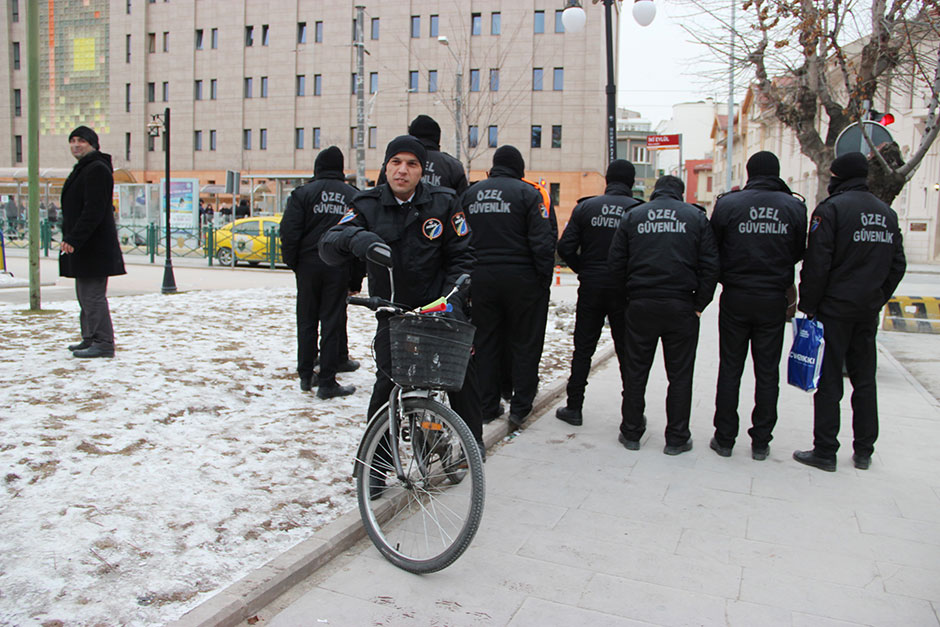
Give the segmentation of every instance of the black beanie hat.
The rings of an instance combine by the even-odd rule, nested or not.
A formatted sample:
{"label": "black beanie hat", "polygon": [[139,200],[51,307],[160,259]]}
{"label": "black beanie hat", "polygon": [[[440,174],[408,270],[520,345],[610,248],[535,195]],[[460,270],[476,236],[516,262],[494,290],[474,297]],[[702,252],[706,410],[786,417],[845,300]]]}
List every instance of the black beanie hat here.
{"label": "black beanie hat", "polygon": [[780,166],[779,161],[776,155],[769,151],[760,151],[753,154],[747,162],[746,167],[748,177],[763,176],[770,176],[779,177],[780,171]]}
{"label": "black beanie hat", "polygon": [[408,128],[408,133],[413,136],[431,142],[436,145],[440,145],[441,130],[440,126],[434,119],[427,115],[421,114],[416,117],[411,123]]}
{"label": "black beanie hat", "polygon": [[344,168],[344,158],[340,149],[335,146],[329,146],[318,154],[315,160],[314,169],[314,177],[319,176],[323,173],[330,171],[335,172],[342,172]]}
{"label": "black beanie hat", "polygon": [[78,137],[85,140],[87,142],[96,150],[100,150],[98,135],[89,127],[82,125],[74,129],[69,136],[69,141],[74,137]]}
{"label": "black beanie hat", "polygon": [[502,166],[512,171],[512,173],[520,179],[524,177],[525,165],[524,160],[519,150],[511,145],[505,145],[498,148],[494,153],[492,163],[494,167],[498,166]]}
{"label": "black beanie hat", "polygon": [[426,149],[419,139],[411,135],[402,135],[391,140],[387,146],[383,163],[383,171],[390,159],[395,155],[402,152],[411,153],[419,160],[423,173],[427,157],[427,153]]}
{"label": "black beanie hat", "polygon": [[835,159],[830,166],[830,171],[833,176],[839,179],[844,180],[855,178],[866,178],[869,170],[868,161],[865,155],[860,152],[851,152]]}
{"label": "black beanie hat", "polygon": [[608,184],[616,182],[624,184],[632,188],[635,182],[635,166],[629,161],[622,159],[615,159],[609,165],[606,172],[606,181]]}
{"label": "black beanie hat", "polygon": [[681,197],[685,190],[684,182],[678,177],[671,175],[664,175],[657,180],[654,186],[654,192],[661,190],[671,190],[678,193]]}

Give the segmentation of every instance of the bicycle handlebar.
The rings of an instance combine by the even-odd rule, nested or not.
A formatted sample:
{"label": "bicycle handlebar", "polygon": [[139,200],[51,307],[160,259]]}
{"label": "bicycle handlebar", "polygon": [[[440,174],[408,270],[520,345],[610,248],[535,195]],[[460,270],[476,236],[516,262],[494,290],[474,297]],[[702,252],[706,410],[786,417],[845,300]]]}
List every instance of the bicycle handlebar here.
{"label": "bicycle handlebar", "polygon": [[373,311],[375,311],[382,307],[389,307],[397,309],[401,309],[390,301],[376,296],[368,297],[348,296],[346,300],[347,303],[353,305],[366,307]]}

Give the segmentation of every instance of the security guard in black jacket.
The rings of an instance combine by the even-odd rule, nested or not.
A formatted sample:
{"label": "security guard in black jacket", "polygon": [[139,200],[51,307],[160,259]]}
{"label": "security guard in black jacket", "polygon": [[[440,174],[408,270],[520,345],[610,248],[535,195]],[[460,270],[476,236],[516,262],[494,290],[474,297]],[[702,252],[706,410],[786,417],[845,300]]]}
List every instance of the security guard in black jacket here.
{"label": "security guard in black jacket", "polygon": [[618,159],[611,162],[606,173],[607,186],[603,195],[584,199],[575,207],[557,247],[558,254],[572,270],[578,274],[579,283],[571,373],[567,386],[567,405],[556,410],[556,417],[577,427],[582,424],[582,405],[592,358],[606,318],[609,322],[616,353],[622,370],[624,363],[624,312],[626,304],[625,286],[614,281],[609,272],[608,257],[611,241],[624,213],[642,203],[632,197],[632,188],[635,181],[635,167],[629,161]]}
{"label": "security guard in black jacket", "polygon": [[495,151],[489,178],[474,184],[463,195],[462,204],[473,233],[473,243],[477,259],[471,284],[472,318],[477,328],[475,339],[476,356],[481,367],[480,392],[484,421],[499,416],[499,405],[503,343],[508,343],[511,363],[512,392],[509,421],[514,426],[519,427],[531,411],[538,385],[538,368],[544,341],[545,317],[540,312],[546,305],[553,271],[555,244],[549,210],[538,191],[523,180],[525,162],[516,147],[505,145]]}
{"label": "security guard in black jacket", "polygon": [[[340,386],[335,379],[336,372],[356,370],[359,363],[348,359],[346,352],[346,291],[358,292],[361,279],[348,263],[338,267],[329,266],[320,259],[318,248],[319,238],[347,212],[349,203],[358,190],[344,182],[344,158],[339,148],[331,146],[319,152],[314,165],[314,179],[290,193],[280,225],[280,237],[283,260],[294,271],[297,287],[296,311],[298,342],[298,371],[301,389],[307,391],[318,385],[318,397],[327,398],[352,394],[356,389],[352,386]],[[319,376],[313,372],[318,353],[318,325],[321,329],[319,352],[320,369]]]}
{"label": "security guard in black jacket", "polygon": [[669,383],[666,401],[665,454],[676,455],[692,449],[690,422],[693,372],[701,313],[712,299],[719,272],[719,257],[712,230],[704,213],[696,207],[682,201],[684,185],[680,178],[667,175],[657,180],[650,201],[627,212],[622,219],[611,244],[609,258],[611,273],[618,282],[626,287],[628,302],[625,317],[626,330],[624,379],[625,385],[619,441],[629,450],[638,450],[647,423],[644,415],[646,385],[658,342],[662,339],[665,367]]}
{"label": "security guard in black jacket", "polygon": [[[425,148],[418,139],[408,135],[395,138],[388,144],[383,166],[388,182],[358,194],[346,215],[324,235],[320,243],[320,255],[329,264],[345,263],[352,257],[363,259],[372,243],[381,242],[388,244],[392,252],[396,302],[412,308],[428,304],[449,292],[460,275],[473,273],[474,258],[469,227],[452,189],[423,184],[420,180],[426,158]],[[387,403],[393,384],[385,373],[392,371],[387,317],[379,313],[374,348],[378,369],[368,411],[370,418]],[[482,428],[474,362],[471,357],[463,389],[450,395],[451,405],[466,423],[482,449]],[[368,267],[369,294],[391,299],[387,269]],[[457,315],[464,315],[466,307],[455,297],[452,301]]]}
{"label": "security guard in black jacket", "polygon": [[751,416],[752,426],[748,431],[753,460],[766,459],[777,418],[777,403],[779,391],[779,371],[788,303],[786,292],[794,280],[793,266],[802,258],[806,240],[807,208],[779,177],[780,167],[778,158],[772,152],[761,151],[752,155],[746,164],[748,179],[744,189],[719,196],[711,220],[720,257],[722,292],[720,299],[719,328],[720,361],[716,394],[714,420],[715,434],[709,445],[720,456],[729,458],[739,430],[738,406],[740,382],[750,343],[755,379],[754,409]]}
{"label": "security guard in black jacket", "polygon": [[427,151],[427,155],[422,182],[428,185],[441,186],[453,189],[459,197],[469,186],[464,168],[460,161],[449,154],[440,150],[441,129],[437,122],[429,116],[421,114],[417,116],[408,127],[408,133],[421,141]]}
{"label": "security guard in black jacket", "polygon": [[896,212],[867,190],[868,161],[862,153],[849,153],[834,160],[830,168],[829,196],[814,210],[809,229],[809,241],[800,277],[799,309],[824,324],[825,346],[818,387],[814,397],[814,449],[792,454],[798,462],[829,471],[835,471],[840,423],[840,402],[843,395],[843,363],[852,384],[854,466],[859,469],[869,468],[878,430],[875,340],[879,311],[892,296],[907,268]]}

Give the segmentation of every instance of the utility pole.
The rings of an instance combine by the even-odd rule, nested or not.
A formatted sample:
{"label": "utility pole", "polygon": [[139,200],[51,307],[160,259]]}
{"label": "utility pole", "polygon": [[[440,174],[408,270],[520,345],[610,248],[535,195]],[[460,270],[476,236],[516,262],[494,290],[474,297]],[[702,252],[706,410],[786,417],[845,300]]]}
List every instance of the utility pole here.
{"label": "utility pole", "polygon": [[367,183],[365,171],[365,115],[364,82],[364,5],[356,5],[356,26],[354,35],[357,61],[356,96],[357,121],[356,140],[356,151],[357,165],[356,184],[359,189],[365,189]]}
{"label": "utility pole", "polygon": [[27,99],[28,115],[28,137],[27,141],[28,159],[28,224],[29,294],[30,310],[38,312],[41,308],[39,261],[39,85],[38,65],[39,53],[39,15],[38,2],[27,2],[27,26],[28,30],[27,43],[28,69]]}
{"label": "utility pole", "polygon": [[731,1],[731,14],[730,29],[731,41],[729,59],[729,80],[728,103],[728,130],[726,146],[727,148],[727,161],[726,192],[731,190],[733,183],[733,175],[732,171],[733,163],[733,157],[734,107],[734,61],[735,39],[735,0]]}

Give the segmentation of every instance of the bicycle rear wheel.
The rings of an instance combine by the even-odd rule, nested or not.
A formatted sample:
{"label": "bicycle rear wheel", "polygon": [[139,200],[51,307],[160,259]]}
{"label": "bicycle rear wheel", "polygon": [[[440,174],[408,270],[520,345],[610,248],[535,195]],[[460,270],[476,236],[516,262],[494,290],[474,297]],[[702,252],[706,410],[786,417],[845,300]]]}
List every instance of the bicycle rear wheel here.
{"label": "bicycle rear wheel", "polygon": [[387,415],[371,423],[364,436],[356,466],[356,480],[360,514],[369,537],[385,558],[398,567],[414,573],[432,573],[447,567],[465,551],[475,534],[482,516],[485,490],[482,459],[476,443],[466,424],[454,411],[434,400],[423,398],[405,398],[402,403],[402,419],[398,436],[399,453],[404,474],[403,479],[395,475],[392,462]]}

